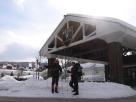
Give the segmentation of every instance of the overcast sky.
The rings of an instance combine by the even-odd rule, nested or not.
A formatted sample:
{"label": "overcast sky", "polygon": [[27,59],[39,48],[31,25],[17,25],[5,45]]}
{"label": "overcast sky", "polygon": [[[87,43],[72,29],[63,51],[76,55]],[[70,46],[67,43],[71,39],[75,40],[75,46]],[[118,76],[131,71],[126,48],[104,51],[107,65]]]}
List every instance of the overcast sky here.
{"label": "overcast sky", "polygon": [[0,0],[0,61],[35,61],[35,56],[36,58],[38,56],[38,52],[43,45],[62,19],[65,14],[70,13],[83,14],[95,16],[105,16],[117,18],[125,21],[136,26],[136,0]]}

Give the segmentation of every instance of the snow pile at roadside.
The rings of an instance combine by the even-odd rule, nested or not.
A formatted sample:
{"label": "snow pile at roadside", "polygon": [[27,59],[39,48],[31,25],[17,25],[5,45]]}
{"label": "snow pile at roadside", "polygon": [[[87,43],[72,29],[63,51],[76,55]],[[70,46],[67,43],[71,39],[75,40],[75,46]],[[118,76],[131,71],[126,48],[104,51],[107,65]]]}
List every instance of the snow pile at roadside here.
{"label": "snow pile at roadside", "polygon": [[5,75],[5,76],[1,78],[1,80],[6,81],[13,81],[17,82],[17,81],[13,76]]}
{"label": "snow pile at roadside", "polygon": [[33,75],[27,75],[25,76],[21,76],[21,78],[25,78],[29,79],[33,78]]}
{"label": "snow pile at roadside", "polygon": [[[60,80],[59,85],[59,92],[57,95],[56,93],[54,94],[51,93],[51,78],[50,78],[47,80],[41,80],[43,79],[38,80],[33,77],[25,81],[9,81],[10,80],[12,79],[12,76],[4,76],[6,77],[5,79],[7,80],[0,81],[0,96],[7,96],[24,97],[51,97],[68,98],[109,98],[126,97],[136,95],[136,91],[131,88],[128,86],[120,84],[108,82],[102,83],[93,82],[89,82],[79,83],[79,95],[75,96],[71,94],[73,94],[71,91],[73,90],[69,87],[68,83],[63,80]],[[9,80],[8,79],[9,77]]]}
{"label": "snow pile at roadside", "polygon": [[7,75],[6,75],[0,79],[0,92],[2,95],[4,91],[5,92],[8,93],[10,89],[14,88],[17,84],[18,83],[20,82],[13,78],[15,77]]}
{"label": "snow pile at roadside", "polygon": [[[33,75],[25,75],[25,76],[20,76],[20,78],[32,79],[33,81],[34,77],[37,77]],[[43,77],[39,76],[39,78],[40,80],[43,80]],[[38,77],[38,76],[37,76]]]}

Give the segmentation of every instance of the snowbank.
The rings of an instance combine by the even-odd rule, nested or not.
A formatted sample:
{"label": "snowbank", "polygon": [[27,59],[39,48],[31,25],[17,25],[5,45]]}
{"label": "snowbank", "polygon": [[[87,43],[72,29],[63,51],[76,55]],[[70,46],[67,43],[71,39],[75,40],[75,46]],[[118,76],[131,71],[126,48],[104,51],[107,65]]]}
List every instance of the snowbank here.
{"label": "snowbank", "polygon": [[13,76],[5,75],[5,76],[1,78],[1,80],[6,81],[12,81],[17,82],[17,81]]}
{"label": "snowbank", "polygon": [[[136,91],[131,88],[128,86],[120,84],[108,82],[102,83],[93,82],[89,82],[79,83],[79,95],[75,96],[72,95],[71,89],[68,84],[68,82],[63,81],[65,80],[60,80],[59,85],[59,93],[57,94],[52,94],[51,91],[51,81],[50,77],[48,80],[41,80],[43,79],[38,80],[33,77],[26,81],[19,81],[21,82],[13,81],[10,80],[14,80],[13,77],[9,76],[4,76],[0,82],[0,96],[7,96],[24,97],[51,97],[68,98],[109,98],[126,97],[136,95]],[[3,80],[5,81],[2,81]]]}
{"label": "snowbank", "polygon": [[21,76],[21,78],[25,78],[30,79],[34,77],[33,75],[27,75],[25,76]]}
{"label": "snowbank", "polygon": [[126,97],[136,95],[136,91],[130,87],[125,85],[115,83],[109,82],[100,83],[96,82],[84,82],[86,83],[82,83],[80,84],[81,88],[80,86],[81,92],[81,94],[83,98],[113,98]]}

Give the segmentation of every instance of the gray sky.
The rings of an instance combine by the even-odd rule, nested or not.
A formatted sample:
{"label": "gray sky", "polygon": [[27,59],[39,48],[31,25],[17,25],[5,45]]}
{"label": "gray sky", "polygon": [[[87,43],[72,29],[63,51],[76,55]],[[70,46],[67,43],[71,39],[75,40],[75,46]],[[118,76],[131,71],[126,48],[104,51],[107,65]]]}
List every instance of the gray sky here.
{"label": "gray sky", "polygon": [[0,61],[35,61],[35,57],[39,56],[38,55],[38,52],[43,45],[54,30],[62,19],[63,19],[63,15],[70,13],[82,14],[96,16],[101,16],[112,17],[120,19],[129,23],[136,26],[136,0],[0,0]]}

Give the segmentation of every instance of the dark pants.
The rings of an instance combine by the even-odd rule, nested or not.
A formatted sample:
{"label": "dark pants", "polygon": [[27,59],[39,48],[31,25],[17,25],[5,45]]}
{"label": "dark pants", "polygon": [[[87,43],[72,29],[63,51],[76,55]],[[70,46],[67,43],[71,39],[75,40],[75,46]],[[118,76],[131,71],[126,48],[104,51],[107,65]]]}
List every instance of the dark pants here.
{"label": "dark pants", "polygon": [[52,93],[54,93],[54,88],[56,93],[57,91],[58,93],[58,86],[59,76],[54,76],[53,74],[52,79]]}
{"label": "dark pants", "polygon": [[74,77],[70,79],[72,80],[69,82],[70,87],[74,89],[73,90],[76,92],[74,93],[79,93],[78,88],[78,77]]}
{"label": "dark pants", "polygon": [[69,85],[70,87],[74,89],[74,84],[72,80],[70,80]]}

